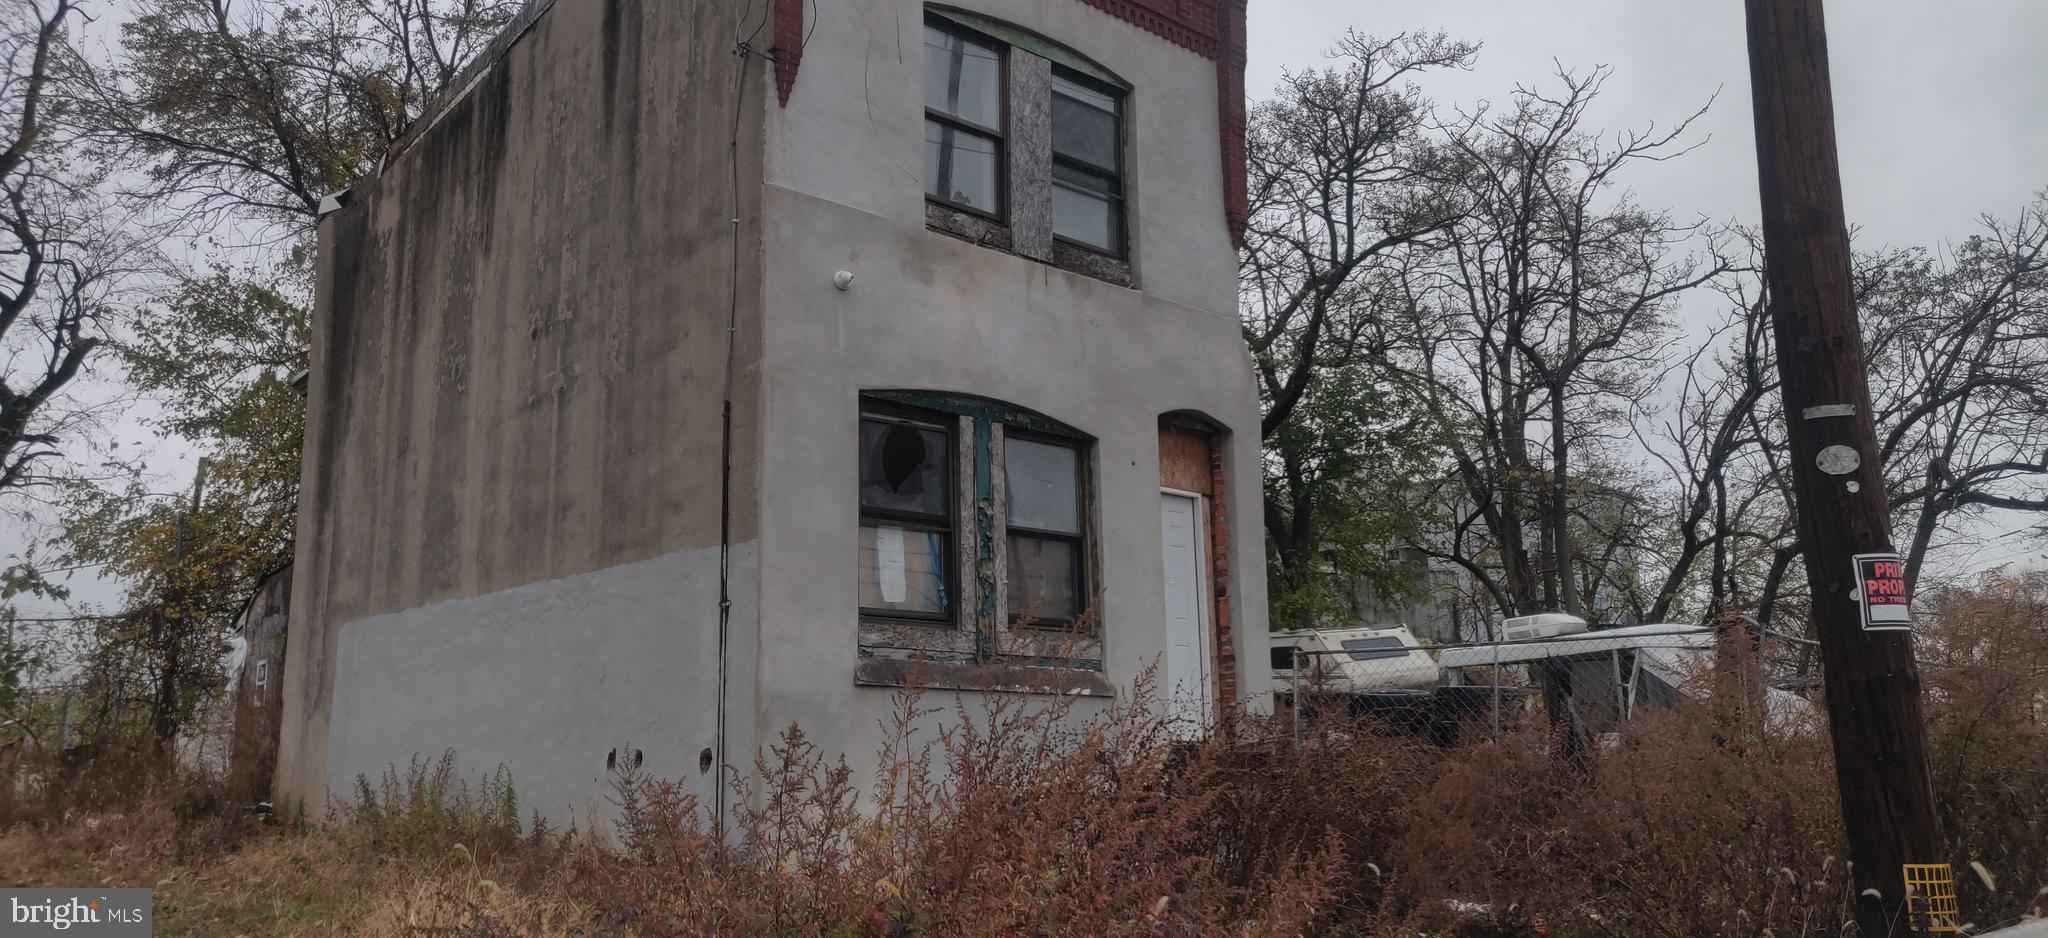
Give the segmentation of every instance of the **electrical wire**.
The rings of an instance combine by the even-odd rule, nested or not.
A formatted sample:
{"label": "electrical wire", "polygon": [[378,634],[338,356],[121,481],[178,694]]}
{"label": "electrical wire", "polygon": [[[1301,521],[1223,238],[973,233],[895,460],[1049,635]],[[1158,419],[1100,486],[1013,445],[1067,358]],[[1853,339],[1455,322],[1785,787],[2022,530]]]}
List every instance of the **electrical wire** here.
{"label": "electrical wire", "polygon": [[728,757],[727,753],[731,598],[732,415],[741,250],[740,211],[739,137],[748,77],[747,64],[753,53],[751,42],[768,19],[766,11],[748,37],[734,47],[737,57],[734,107],[729,140],[729,178],[731,214],[728,315],[726,325],[721,404],[719,578],[714,755],[715,776],[713,782],[714,831],[723,845],[726,815]]}

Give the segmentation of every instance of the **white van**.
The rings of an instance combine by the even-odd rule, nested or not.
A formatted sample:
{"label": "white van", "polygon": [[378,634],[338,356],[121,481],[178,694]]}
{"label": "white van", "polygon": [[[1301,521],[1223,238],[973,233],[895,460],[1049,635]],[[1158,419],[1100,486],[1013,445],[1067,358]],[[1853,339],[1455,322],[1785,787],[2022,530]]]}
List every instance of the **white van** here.
{"label": "white van", "polygon": [[1405,625],[1397,624],[1355,628],[1300,630],[1270,633],[1270,646],[1274,693],[1282,695],[1292,694],[1295,683],[1294,667],[1298,649],[1305,668],[1299,679],[1303,685],[1324,691],[1353,694],[1392,690],[1429,690],[1439,683],[1439,666]]}

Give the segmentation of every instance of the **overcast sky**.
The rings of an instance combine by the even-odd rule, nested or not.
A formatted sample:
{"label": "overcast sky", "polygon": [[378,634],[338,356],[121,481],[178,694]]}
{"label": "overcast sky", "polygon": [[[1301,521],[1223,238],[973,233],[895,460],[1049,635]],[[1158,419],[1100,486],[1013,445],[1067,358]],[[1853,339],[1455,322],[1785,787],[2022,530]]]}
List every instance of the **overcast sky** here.
{"label": "overcast sky", "polygon": [[[1624,181],[1645,205],[1670,207],[1680,218],[1755,223],[1757,198],[1741,1],[1724,0],[1251,0],[1249,94],[1265,98],[1284,69],[1320,64],[1334,37],[1348,28],[1379,35],[1430,29],[1484,45],[1470,72],[1434,72],[1423,79],[1424,93],[1446,106],[1505,100],[1516,83],[1546,83],[1558,65],[1580,71],[1607,64],[1615,71],[1591,114],[1593,125],[1611,130],[1673,123],[1720,95],[1694,129],[1700,148],[1675,162],[1638,165]],[[1838,137],[1849,220],[1863,228],[1862,245],[1938,245],[1969,235],[1981,213],[2010,216],[2048,181],[2048,2],[2042,0],[1833,0],[1828,11]],[[1973,565],[2040,562],[2040,549],[2008,540],[1976,552]],[[189,474],[189,452],[172,445],[162,450],[170,477]],[[105,603],[115,598],[112,588],[73,581],[83,599]],[[0,530],[0,564],[20,546],[22,531]]]}
{"label": "overcast sky", "polygon": [[[1546,81],[1558,65],[1581,71],[1605,64],[1615,70],[1591,116],[1595,127],[1669,126],[1720,94],[1695,128],[1705,145],[1677,162],[1638,166],[1625,180],[1646,205],[1666,205],[1683,217],[1756,222],[1757,198],[1742,0],[1251,0],[1249,89],[1254,99],[1267,95],[1283,69],[1316,62],[1345,28],[1383,36],[1403,31],[1436,30],[1484,45],[1471,72],[1431,72],[1421,86],[1442,105],[1504,100],[1515,84]],[[2036,191],[2048,186],[2048,2],[2033,0],[1834,0],[1826,8],[1838,136],[1848,218],[1863,229],[1862,244],[1929,244],[1961,238],[1983,212],[2009,216]]]}

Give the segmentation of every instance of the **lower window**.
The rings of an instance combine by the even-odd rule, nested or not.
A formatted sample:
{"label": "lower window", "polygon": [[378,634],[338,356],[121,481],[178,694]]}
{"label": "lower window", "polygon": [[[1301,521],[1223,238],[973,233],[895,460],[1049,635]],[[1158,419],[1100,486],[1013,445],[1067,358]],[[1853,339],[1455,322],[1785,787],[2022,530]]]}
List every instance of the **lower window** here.
{"label": "lower window", "polygon": [[1039,625],[1070,625],[1081,615],[1087,590],[1085,581],[1081,451],[1079,443],[1013,433],[1006,435],[1004,447],[1008,608],[1011,621]]}
{"label": "lower window", "polygon": [[863,398],[859,426],[859,524],[855,574],[862,621],[956,627],[971,622],[976,628],[959,634],[982,640],[961,646],[987,650],[1007,625],[1071,629],[1087,615],[1091,598],[1087,498],[1088,439],[1036,414],[979,399],[920,392],[887,392]]}
{"label": "lower window", "polygon": [[862,414],[860,429],[860,493],[861,515],[857,570],[860,609],[865,614],[948,623],[954,622],[953,546],[955,493],[952,480],[953,442],[951,430],[943,419],[922,419],[914,414],[877,410]]}

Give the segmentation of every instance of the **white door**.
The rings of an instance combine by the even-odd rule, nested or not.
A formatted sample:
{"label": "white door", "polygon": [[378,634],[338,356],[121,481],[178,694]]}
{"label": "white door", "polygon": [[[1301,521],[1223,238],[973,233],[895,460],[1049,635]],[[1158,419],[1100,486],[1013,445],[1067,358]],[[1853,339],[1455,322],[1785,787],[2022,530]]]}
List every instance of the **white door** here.
{"label": "white door", "polygon": [[1208,612],[1201,504],[1199,497],[1163,491],[1161,531],[1164,568],[1165,651],[1160,665],[1159,684],[1174,734],[1190,739],[1205,733],[1211,718],[1211,686],[1208,629]]}

